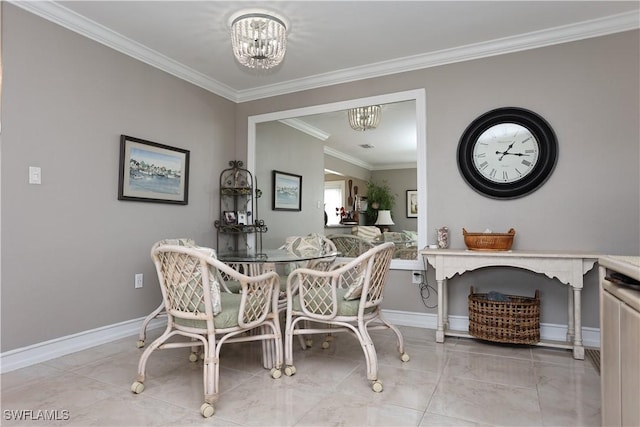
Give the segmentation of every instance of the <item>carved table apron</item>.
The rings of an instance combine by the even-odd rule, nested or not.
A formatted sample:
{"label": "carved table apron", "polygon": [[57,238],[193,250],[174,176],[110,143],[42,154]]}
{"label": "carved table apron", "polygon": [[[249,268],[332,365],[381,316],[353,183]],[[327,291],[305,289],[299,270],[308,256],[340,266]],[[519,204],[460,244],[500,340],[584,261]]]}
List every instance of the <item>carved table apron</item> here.
{"label": "carved table apron", "polygon": [[420,252],[434,269],[438,288],[438,312],[436,338],[436,342],[443,343],[446,335],[469,336],[462,333],[448,330],[448,301],[447,280],[458,274],[484,267],[497,266],[507,266],[521,268],[545,275],[550,278],[556,278],[562,283],[568,285],[568,320],[567,343],[563,344],[540,343],[539,345],[572,349],[574,359],[584,359],[584,349],[582,341],[581,308],[581,293],[583,286],[583,275],[592,269],[599,255],[574,251],[568,252],[546,251],[479,251],[448,249],[425,249]]}

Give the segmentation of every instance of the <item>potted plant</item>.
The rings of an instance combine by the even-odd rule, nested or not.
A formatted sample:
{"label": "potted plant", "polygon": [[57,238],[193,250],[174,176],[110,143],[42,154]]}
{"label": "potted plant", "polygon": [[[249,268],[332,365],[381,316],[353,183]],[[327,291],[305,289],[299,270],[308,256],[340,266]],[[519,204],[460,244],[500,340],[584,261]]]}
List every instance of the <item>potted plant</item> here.
{"label": "potted plant", "polygon": [[395,195],[386,181],[383,180],[380,184],[371,181],[367,182],[367,192],[366,194],[368,202],[366,213],[367,217],[367,225],[371,225],[375,223],[378,210],[392,210],[395,204]]}

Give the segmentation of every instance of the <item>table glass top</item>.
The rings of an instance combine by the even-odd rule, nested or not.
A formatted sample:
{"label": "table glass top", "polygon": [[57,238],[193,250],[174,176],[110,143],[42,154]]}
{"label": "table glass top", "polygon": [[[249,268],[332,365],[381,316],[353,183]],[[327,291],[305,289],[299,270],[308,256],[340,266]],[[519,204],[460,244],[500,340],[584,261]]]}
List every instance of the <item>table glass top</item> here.
{"label": "table glass top", "polygon": [[340,252],[333,251],[333,252],[312,251],[296,252],[290,252],[286,250],[278,249],[267,249],[261,251],[251,252],[247,251],[223,252],[218,254],[217,258],[224,262],[249,262],[253,263],[268,262],[290,262],[305,261],[315,259],[327,258],[339,256]]}

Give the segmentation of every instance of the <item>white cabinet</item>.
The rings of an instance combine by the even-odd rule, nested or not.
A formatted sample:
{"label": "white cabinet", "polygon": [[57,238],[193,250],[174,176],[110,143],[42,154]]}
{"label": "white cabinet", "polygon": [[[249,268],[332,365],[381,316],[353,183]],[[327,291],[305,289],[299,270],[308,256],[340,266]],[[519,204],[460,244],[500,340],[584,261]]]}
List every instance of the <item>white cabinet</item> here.
{"label": "white cabinet", "polygon": [[625,257],[609,256],[599,259],[600,268],[601,366],[602,426],[640,426],[640,290],[619,285],[606,278],[613,273],[620,273],[640,281],[640,257]]}

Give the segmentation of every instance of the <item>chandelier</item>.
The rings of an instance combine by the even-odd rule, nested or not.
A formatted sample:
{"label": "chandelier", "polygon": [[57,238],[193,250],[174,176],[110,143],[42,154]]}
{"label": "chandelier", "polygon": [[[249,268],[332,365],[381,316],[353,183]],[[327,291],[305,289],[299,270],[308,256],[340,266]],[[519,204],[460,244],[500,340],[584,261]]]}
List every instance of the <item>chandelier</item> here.
{"label": "chandelier", "polygon": [[231,18],[231,37],[233,52],[239,63],[249,68],[267,70],[280,64],[284,58],[286,47],[286,25],[284,19],[273,15],[269,12],[249,12],[245,11]]}
{"label": "chandelier", "polygon": [[381,107],[378,105],[374,105],[370,106],[353,108],[348,111],[348,115],[349,123],[352,129],[360,131],[365,131],[369,129],[374,129],[378,126],[380,121]]}

